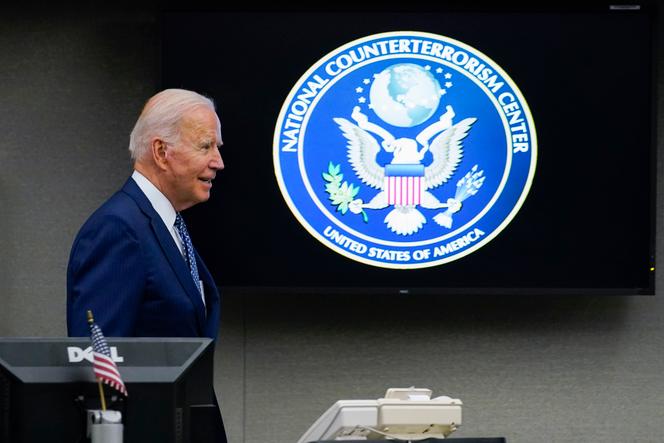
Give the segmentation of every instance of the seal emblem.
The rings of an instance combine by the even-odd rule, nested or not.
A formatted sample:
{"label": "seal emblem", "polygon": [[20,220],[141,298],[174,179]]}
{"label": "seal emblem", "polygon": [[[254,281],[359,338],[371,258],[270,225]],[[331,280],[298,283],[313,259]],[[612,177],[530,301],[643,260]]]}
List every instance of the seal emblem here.
{"label": "seal emblem", "polygon": [[512,80],[496,63],[476,49],[448,37],[420,32],[392,32],[369,36],[344,45],[318,60],[298,81],[283,104],[275,129],[273,151],[276,178],[287,205],[304,228],[322,243],[345,257],[378,267],[408,269],[440,265],[463,257],[486,245],[510,223],[526,197],[535,173],[537,146],[534,123],[526,101]]}

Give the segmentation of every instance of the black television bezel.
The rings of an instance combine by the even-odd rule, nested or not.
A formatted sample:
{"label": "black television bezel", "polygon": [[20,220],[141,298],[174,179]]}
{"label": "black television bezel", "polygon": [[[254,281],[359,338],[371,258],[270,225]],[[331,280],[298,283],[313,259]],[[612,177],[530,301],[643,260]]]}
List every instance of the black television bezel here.
{"label": "black television bezel", "polygon": [[[616,4],[610,1],[586,1],[566,3],[548,1],[525,5],[512,1],[500,3],[481,1],[470,4],[455,1],[433,4],[426,2],[411,2],[407,5],[395,2],[388,2],[381,5],[381,12],[411,12],[416,9],[421,12],[502,13],[596,13],[611,11],[627,14],[646,14],[651,25],[650,41],[651,67],[650,88],[652,92],[650,102],[650,157],[649,246],[650,269],[647,286],[629,287],[557,287],[551,286],[529,287],[508,286],[474,287],[428,286],[424,287],[402,286],[379,286],[283,285],[226,285],[220,280],[220,289],[251,295],[277,295],[285,293],[296,295],[320,294],[325,295],[404,295],[443,296],[492,295],[504,296],[513,295],[541,296],[546,295],[607,295],[611,296],[630,295],[655,295],[657,171],[657,126],[658,24],[658,4],[651,0],[630,4]],[[333,12],[337,13],[352,12],[370,12],[376,7],[367,2],[347,4],[337,2],[323,6],[285,4],[278,7],[243,5],[201,9],[189,8],[170,8],[163,11],[159,23],[163,28],[164,16],[170,14],[211,12],[216,13],[230,12],[235,13],[280,14],[292,12]],[[196,225],[196,220],[204,216],[200,209],[194,208],[184,215],[190,224]],[[164,82],[162,77],[161,89],[171,87],[188,87]]]}

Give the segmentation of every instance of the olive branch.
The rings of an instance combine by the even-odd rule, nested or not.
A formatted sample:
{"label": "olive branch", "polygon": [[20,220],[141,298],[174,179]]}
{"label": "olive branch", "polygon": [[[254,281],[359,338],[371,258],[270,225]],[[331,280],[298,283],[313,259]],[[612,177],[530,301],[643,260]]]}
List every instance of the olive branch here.
{"label": "olive branch", "polygon": [[335,165],[329,161],[328,171],[321,174],[326,182],[325,189],[333,206],[336,206],[337,211],[345,215],[349,209],[354,213],[361,214],[365,223],[368,223],[368,217],[366,213],[362,208],[362,199],[355,199],[361,188],[345,181],[342,184],[343,176],[340,172],[340,165]]}

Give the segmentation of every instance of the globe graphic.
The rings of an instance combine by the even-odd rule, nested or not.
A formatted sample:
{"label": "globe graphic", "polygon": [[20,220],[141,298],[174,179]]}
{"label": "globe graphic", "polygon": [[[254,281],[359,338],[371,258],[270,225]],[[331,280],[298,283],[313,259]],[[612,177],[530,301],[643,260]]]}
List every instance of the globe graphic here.
{"label": "globe graphic", "polygon": [[370,103],[374,112],[385,122],[398,127],[412,127],[422,123],[432,116],[437,109],[440,101],[440,85],[436,79],[431,73],[420,66],[410,63],[402,63],[390,66],[376,75],[370,89]]}

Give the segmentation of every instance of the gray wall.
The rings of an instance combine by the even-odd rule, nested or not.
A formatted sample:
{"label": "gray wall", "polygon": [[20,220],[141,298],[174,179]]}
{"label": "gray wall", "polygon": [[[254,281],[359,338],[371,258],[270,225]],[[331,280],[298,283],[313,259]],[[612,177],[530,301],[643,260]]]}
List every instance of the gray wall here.
{"label": "gray wall", "polygon": [[[664,310],[662,271],[657,269],[657,297],[547,297],[420,299],[281,296],[267,297],[238,293],[225,293],[222,330],[216,356],[216,384],[231,442],[294,442],[336,399],[377,398],[389,387],[423,386],[464,400],[464,425],[456,436],[506,436],[510,442],[661,442],[664,407]],[[130,170],[126,148],[129,132],[144,100],[157,90],[158,64],[156,14],[137,10],[125,14],[110,10],[69,13],[36,13],[25,8],[0,14],[0,276],[0,336],[64,336],[65,269],[72,239],[85,218],[125,180]],[[658,202],[657,226],[662,227],[662,200]],[[657,239],[658,259],[664,249],[662,235]]]}

